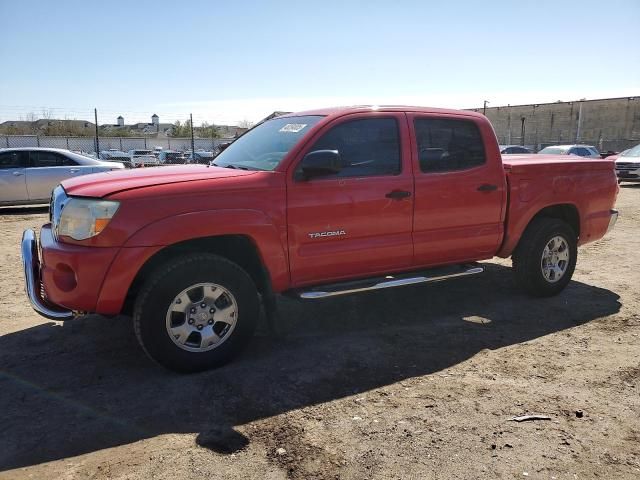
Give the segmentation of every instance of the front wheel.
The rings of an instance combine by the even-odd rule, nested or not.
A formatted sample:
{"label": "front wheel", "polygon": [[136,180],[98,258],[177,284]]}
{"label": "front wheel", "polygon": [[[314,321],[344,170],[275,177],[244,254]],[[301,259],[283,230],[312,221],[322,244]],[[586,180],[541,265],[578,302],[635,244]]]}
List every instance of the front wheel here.
{"label": "front wheel", "polygon": [[553,218],[539,218],[532,221],[525,231],[517,248],[512,258],[516,278],[520,286],[529,294],[541,297],[556,295],[564,289],[571,279],[574,272],[577,258],[577,236],[573,229],[564,221]]}
{"label": "front wheel", "polygon": [[169,369],[182,372],[193,372],[218,367],[229,361],[247,344],[254,332],[259,314],[259,302],[256,287],[249,275],[239,266],[220,256],[209,254],[191,254],[168,262],[156,270],[144,284],[136,301],[133,318],[136,335],[145,352],[156,362]]}

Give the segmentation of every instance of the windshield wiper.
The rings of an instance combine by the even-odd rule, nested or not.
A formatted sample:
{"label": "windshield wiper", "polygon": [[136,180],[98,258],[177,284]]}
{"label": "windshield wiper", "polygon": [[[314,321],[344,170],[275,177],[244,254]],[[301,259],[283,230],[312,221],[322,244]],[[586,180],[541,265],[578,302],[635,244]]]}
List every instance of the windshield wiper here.
{"label": "windshield wiper", "polygon": [[224,168],[236,169],[237,167],[231,164],[223,165],[219,165],[213,162],[212,161],[210,165],[211,165]]}
{"label": "windshield wiper", "polygon": [[246,171],[261,171],[264,169],[261,169],[245,166],[229,164],[222,166],[224,165],[218,165],[214,163],[212,163],[212,165],[225,168],[234,169],[238,169]]}

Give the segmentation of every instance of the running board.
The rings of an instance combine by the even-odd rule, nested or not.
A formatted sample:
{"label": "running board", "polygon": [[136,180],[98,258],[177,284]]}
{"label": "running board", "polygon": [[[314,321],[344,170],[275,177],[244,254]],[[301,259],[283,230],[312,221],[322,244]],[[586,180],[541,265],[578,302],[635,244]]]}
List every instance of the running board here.
{"label": "running board", "polygon": [[485,269],[478,264],[467,264],[436,268],[424,271],[392,275],[361,280],[338,283],[315,287],[308,290],[299,290],[291,293],[302,299],[316,299],[361,292],[417,284],[435,282],[482,273]]}

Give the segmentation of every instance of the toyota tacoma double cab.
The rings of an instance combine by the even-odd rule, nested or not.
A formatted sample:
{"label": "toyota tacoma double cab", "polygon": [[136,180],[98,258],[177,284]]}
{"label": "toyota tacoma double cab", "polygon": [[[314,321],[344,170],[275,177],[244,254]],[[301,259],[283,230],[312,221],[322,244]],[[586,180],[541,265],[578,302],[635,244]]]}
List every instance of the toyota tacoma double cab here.
{"label": "toyota tacoma double cab", "polygon": [[562,292],[574,273],[578,246],[599,239],[614,225],[618,212],[613,209],[618,190],[613,161],[523,154],[503,160],[491,125],[485,116],[473,112],[415,107],[349,107],[286,114],[257,125],[230,145],[208,165],[185,165],[110,172],[65,180],[52,193],[49,222],[42,227],[38,238],[33,230],[24,231],[22,249],[27,295],[36,311],[49,319],[66,320],[86,313],[131,315],[135,332],[143,349],[157,363],[177,371],[197,371],[223,365],[248,343],[263,307],[270,322],[276,317],[277,294],[289,294],[311,302],[333,296],[449,279],[482,273],[482,265],[476,261],[511,256],[516,279],[526,292],[540,297]]}

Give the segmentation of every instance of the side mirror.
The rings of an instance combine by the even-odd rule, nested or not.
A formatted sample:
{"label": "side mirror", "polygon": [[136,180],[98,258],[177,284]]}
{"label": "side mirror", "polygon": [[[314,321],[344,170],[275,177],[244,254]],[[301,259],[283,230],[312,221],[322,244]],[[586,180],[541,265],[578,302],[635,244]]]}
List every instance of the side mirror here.
{"label": "side mirror", "polygon": [[325,176],[339,173],[342,168],[341,156],[337,150],[317,150],[309,153],[304,157],[301,163],[301,174],[302,178],[307,180],[316,177]]}

